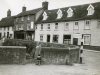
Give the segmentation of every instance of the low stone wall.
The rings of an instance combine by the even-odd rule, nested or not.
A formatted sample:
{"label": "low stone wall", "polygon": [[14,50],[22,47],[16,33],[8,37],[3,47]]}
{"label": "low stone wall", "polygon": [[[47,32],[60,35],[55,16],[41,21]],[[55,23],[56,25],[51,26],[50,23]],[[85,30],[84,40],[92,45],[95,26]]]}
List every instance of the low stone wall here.
{"label": "low stone wall", "polygon": [[69,64],[78,63],[79,61],[79,48],[69,48],[71,49],[67,48],[56,48],[50,47],[52,48],[48,47],[42,47],[41,49],[42,63],[43,64]]}
{"label": "low stone wall", "polygon": [[26,47],[16,46],[0,46],[0,64],[24,64],[26,59]]}

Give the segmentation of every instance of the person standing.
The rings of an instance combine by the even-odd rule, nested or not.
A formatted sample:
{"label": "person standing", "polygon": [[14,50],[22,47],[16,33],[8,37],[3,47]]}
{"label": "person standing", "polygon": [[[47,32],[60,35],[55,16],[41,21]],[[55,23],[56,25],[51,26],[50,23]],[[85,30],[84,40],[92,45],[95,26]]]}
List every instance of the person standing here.
{"label": "person standing", "polygon": [[80,52],[80,64],[84,63],[83,62],[83,43],[84,41],[82,37],[81,41]]}

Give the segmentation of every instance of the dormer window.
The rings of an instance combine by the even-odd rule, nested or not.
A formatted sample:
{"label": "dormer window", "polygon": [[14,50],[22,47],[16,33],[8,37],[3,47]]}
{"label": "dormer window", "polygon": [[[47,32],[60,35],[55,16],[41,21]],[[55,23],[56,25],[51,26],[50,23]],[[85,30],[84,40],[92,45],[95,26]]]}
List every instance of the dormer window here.
{"label": "dormer window", "polygon": [[93,15],[94,13],[94,7],[90,4],[88,8],[87,7],[88,13],[87,15]]}
{"label": "dormer window", "polygon": [[62,18],[63,15],[61,10],[59,9],[57,13],[57,19],[58,19]]}
{"label": "dormer window", "polygon": [[73,15],[73,11],[70,7],[67,11],[67,17],[72,17]]}
{"label": "dormer window", "polygon": [[43,15],[43,20],[46,20],[48,17],[46,12],[44,12]]}

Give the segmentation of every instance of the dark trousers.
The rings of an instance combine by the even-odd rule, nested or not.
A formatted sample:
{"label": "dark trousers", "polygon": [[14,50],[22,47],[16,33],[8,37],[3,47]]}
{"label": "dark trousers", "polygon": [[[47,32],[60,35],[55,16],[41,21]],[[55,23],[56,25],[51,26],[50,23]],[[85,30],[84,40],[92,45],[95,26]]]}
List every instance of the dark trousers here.
{"label": "dark trousers", "polygon": [[82,57],[80,57],[80,64],[82,64]]}

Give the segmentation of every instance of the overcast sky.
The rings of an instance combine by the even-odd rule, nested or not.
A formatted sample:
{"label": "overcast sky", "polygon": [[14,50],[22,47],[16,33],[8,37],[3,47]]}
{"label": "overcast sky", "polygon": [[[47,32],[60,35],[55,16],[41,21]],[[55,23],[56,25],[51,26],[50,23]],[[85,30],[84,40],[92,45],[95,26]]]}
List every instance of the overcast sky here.
{"label": "overcast sky", "polygon": [[37,8],[42,7],[42,2],[44,1],[48,1],[49,3],[49,9],[53,9],[65,7],[75,5],[85,4],[90,3],[96,2],[100,2],[100,0],[0,0],[0,19],[7,16],[7,10],[10,9],[11,9],[12,13],[12,15],[15,15],[22,11],[22,6],[26,6],[27,8],[27,10],[29,10]]}

